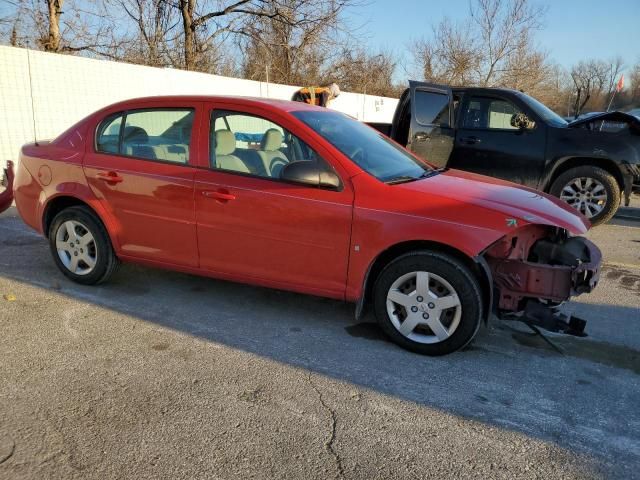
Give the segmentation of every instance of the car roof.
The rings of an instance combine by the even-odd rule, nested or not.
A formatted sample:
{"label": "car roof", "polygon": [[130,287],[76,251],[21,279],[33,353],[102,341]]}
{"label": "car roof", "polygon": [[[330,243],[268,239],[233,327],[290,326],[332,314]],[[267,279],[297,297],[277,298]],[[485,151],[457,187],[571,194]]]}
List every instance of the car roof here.
{"label": "car roof", "polygon": [[295,102],[288,100],[270,98],[256,97],[210,95],[173,95],[171,96],[153,96],[134,98],[121,101],[110,105],[106,108],[110,109],[115,108],[121,108],[126,109],[138,105],[150,102],[156,102],[164,100],[174,102],[201,102],[232,101],[240,105],[251,106],[260,106],[274,108],[283,111],[289,112],[307,110],[325,111],[326,108],[308,104],[301,102]]}

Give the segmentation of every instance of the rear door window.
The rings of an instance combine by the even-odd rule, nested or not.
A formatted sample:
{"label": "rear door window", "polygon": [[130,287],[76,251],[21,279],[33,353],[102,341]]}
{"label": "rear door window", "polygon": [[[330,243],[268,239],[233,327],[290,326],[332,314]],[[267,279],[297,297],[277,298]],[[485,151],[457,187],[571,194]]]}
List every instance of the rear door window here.
{"label": "rear door window", "polygon": [[131,110],[105,119],[98,129],[95,149],[99,152],[116,154],[137,158],[187,164],[189,160],[189,153],[194,115],[194,109],[170,108],[162,109]]}

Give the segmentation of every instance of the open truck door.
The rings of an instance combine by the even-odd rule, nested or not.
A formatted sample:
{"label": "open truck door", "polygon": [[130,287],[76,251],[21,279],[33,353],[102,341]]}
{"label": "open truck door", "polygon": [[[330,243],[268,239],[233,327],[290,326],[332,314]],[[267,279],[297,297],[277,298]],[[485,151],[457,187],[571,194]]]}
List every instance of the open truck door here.
{"label": "open truck door", "polygon": [[453,96],[451,88],[447,86],[414,81],[410,81],[409,93],[410,97],[410,127],[407,142],[407,148],[430,163],[439,167],[446,167],[454,145],[455,136]]}

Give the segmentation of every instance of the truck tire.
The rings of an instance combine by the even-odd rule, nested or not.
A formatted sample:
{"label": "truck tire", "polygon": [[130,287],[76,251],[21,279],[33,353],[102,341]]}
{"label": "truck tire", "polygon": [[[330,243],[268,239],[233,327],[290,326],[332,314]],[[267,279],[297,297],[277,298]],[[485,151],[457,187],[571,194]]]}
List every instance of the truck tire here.
{"label": "truck tire", "polygon": [[463,348],[474,338],[480,326],[482,313],[482,299],[481,290],[476,277],[463,263],[451,256],[437,252],[424,250],[402,255],[387,265],[376,280],[373,303],[376,317],[381,327],[391,340],[402,347],[417,353],[434,356],[447,354]]}
{"label": "truck tire", "polygon": [[615,215],[620,204],[621,198],[621,191],[617,181],[611,173],[597,166],[587,165],[573,168],[563,173],[556,178],[550,189],[551,194],[565,201],[588,218],[594,226],[607,222]]}

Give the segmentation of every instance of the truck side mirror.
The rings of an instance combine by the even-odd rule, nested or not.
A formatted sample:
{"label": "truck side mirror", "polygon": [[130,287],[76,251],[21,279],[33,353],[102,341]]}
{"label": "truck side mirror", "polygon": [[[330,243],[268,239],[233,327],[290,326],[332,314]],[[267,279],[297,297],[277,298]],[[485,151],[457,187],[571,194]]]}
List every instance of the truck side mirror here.
{"label": "truck side mirror", "polygon": [[530,130],[535,128],[535,122],[529,118],[526,114],[521,112],[512,115],[510,121],[511,126],[520,130]]}

